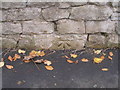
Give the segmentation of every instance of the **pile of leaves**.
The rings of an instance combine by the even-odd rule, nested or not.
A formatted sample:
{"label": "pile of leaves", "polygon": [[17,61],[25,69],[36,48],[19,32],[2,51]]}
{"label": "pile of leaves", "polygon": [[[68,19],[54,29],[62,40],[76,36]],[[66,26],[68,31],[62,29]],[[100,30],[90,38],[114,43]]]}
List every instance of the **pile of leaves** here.
{"label": "pile of leaves", "polygon": [[[22,62],[27,63],[33,62],[37,67],[37,64],[43,64],[45,66],[46,70],[54,70],[54,67],[52,65],[52,61],[44,59],[40,59],[34,60],[35,57],[42,57],[46,55],[46,54],[43,50],[37,51],[33,50],[29,53],[30,54],[26,56],[25,53],[26,55],[26,51],[24,50],[19,49],[18,51],[17,49],[18,54],[14,54],[14,55],[13,57],[9,55],[7,58],[10,62],[15,62],[17,60],[22,60]],[[65,55],[61,57],[65,58],[66,62],[70,64],[77,64],[80,62],[86,63],[91,61],[87,58],[83,58],[78,60],[78,59],[75,58],[80,57],[78,55],[74,53],[70,53],[69,55]],[[105,58],[106,54],[103,52],[101,51],[103,50],[97,50],[93,49],[93,53],[97,55],[100,55],[100,57],[94,57],[92,61],[93,63],[98,64],[102,63]],[[0,62],[0,67],[1,69],[4,65],[7,69],[13,69],[14,67],[14,66],[9,64],[9,65],[5,63],[5,61],[3,57]],[[113,52],[110,51],[108,54],[107,58],[110,60],[114,59],[113,58],[113,54],[114,56]],[[100,70],[104,71],[108,71],[110,69],[106,68],[103,68]],[[76,59],[75,61],[71,60],[71,58]],[[22,55],[24,55],[23,59],[22,56]],[[38,66],[37,68],[39,69]]]}

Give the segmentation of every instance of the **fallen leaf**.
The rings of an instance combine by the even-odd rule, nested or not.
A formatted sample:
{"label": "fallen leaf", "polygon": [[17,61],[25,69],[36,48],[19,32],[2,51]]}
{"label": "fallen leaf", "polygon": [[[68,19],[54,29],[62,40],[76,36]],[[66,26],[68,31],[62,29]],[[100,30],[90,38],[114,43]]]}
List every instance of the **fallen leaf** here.
{"label": "fallen leaf", "polygon": [[71,57],[76,58],[78,56],[75,54],[71,54],[70,53]]}
{"label": "fallen leaf", "polygon": [[1,62],[0,63],[0,68],[4,66],[5,63],[3,61]]}
{"label": "fallen leaf", "polygon": [[36,63],[42,63],[43,61],[43,59],[38,60],[34,61]]}
{"label": "fallen leaf", "polygon": [[102,50],[94,50],[95,55],[96,54],[100,54]]}
{"label": "fallen leaf", "polygon": [[69,57],[65,55],[64,57],[68,59]]}
{"label": "fallen leaf", "polygon": [[8,58],[8,60],[13,61],[13,59],[10,55]]}
{"label": "fallen leaf", "polygon": [[80,60],[83,62],[88,62],[89,60],[84,58]]}
{"label": "fallen leaf", "polygon": [[44,67],[48,70],[52,70],[55,69],[51,66],[46,66]]}
{"label": "fallen leaf", "polygon": [[31,60],[21,60],[26,63],[32,62],[31,61]]}
{"label": "fallen leaf", "polygon": [[71,60],[67,60],[68,63],[73,63],[75,62]]}
{"label": "fallen leaf", "polygon": [[94,62],[97,63],[101,63],[103,60],[104,59],[98,58],[94,58]]}
{"label": "fallen leaf", "polygon": [[108,59],[112,60],[112,57],[108,56]]}
{"label": "fallen leaf", "polygon": [[52,64],[52,62],[47,60],[42,61],[44,62],[44,64],[48,65],[48,66]]}
{"label": "fallen leaf", "polygon": [[14,67],[11,65],[7,65],[5,66],[9,69],[13,69]]}
{"label": "fallen leaf", "polygon": [[79,61],[77,60],[73,62],[76,64],[78,64]]}
{"label": "fallen leaf", "polygon": [[29,53],[29,57],[30,56],[34,57],[38,55],[36,55],[37,53],[37,51],[33,50]]}
{"label": "fallen leaf", "polygon": [[103,56],[99,57],[102,59],[105,59],[105,57]]}
{"label": "fallen leaf", "polygon": [[100,70],[104,71],[108,71],[110,69],[106,68],[103,68]]}
{"label": "fallen leaf", "polygon": [[111,52],[108,53],[110,54],[108,55],[113,56],[113,53]]}
{"label": "fallen leaf", "polygon": [[43,55],[44,57],[45,53],[44,51],[39,51],[38,50],[37,55],[42,57]]}
{"label": "fallen leaf", "polygon": [[14,58],[13,56],[13,61],[17,61],[16,60],[21,58],[21,56],[17,54],[15,54]]}
{"label": "fallen leaf", "polygon": [[29,60],[33,57],[31,56],[24,56],[24,59],[22,60]]}
{"label": "fallen leaf", "polygon": [[22,54],[21,53],[23,54],[27,51],[19,49],[18,52],[18,53]]}

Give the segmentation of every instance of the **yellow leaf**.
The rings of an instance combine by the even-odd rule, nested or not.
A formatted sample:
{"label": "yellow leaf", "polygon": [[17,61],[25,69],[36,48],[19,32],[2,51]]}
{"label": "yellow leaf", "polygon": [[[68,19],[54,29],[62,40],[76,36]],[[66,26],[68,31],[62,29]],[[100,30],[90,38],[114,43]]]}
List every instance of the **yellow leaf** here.
{"label": "yellow leaf", "polygon": [[33,50],[28,54],[33,57],[37,56],[36,53],[37,55],[37,51]]}
{"label": "yellow leaf", "polygon": [[45,53],[44,51],[39,51],[38,50],[37,55],[42,57],[43,55],[44,57]]}
{"label": "yellow leaf", "polygon": [[44,67],[48,70],[52,70],[55,69],[51,66],[46,66]]}
{"label": "yellow leaf", "polygon": [[103,60],[104,59],[98,58],[94,58],[94,62],[97,63],[101,63]]}
{"label": "yellow leaf", "polygon": [[70,53],[71,57],[76,58],[78,56],[75,54],[71,54]]}
{"label": "yellow leaf", "polygon": [[0,62],[0,68],[4,66],[4,62],[2,62],[4,61]]}
{"label": "yellow leaf", "polygon": [[18,53],[22,54],[20,53],[24,54],[26,51],[20,49],[19,48]]}
{"label": "yellow leaf", "polygon": [[103,68],[100,70],[104,71],[108,71],[110,69],[106,68]]}
{"label": "yellow leaf", "polygon": [[68,63],[73,63],[75,62],[71,60],[67,60]]}
{"label": "yellow leaf", "polygon": [[89,60],[84,58],[80,60],[83,62],[88,62]]}
{"label": "yellow leaf", "polygon": [[9,69],[13,69],[14,67],[11,65],[7,65],[5,66]]}
{"label": "yellow leaf", "polygon": [[52,64],[52,62],[47,60],[42,61],[45,63],[43,64],[46,64],[48,66]]}
{"label": "yellow leaf", "polygon": [[105,57],[103,56],[99,57],[102,59],[105,59]]}
{"label": "yellow leaf", "polygon": [[101,50],[94,50],[94,53],[99,54],[101,53]]}

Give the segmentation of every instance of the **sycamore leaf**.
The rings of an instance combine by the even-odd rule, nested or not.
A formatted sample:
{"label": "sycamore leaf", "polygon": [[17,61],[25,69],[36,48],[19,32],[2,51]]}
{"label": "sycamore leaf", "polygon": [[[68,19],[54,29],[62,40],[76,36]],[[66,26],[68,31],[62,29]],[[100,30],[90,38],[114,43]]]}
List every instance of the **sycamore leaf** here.
{"label": "sycamore leaf", "polygon": [[44,67],[48,70],[52,70],[55,69],[51,66],[46,66]]}
{"label": "sycamore leaf", "polygon": [[43,59],[38,60],[34,61],[36,63],[42,63],[43,61]]}
{"label": "sycamore leaf", "polygon": [[3,61],[1,62],[0,63],[0,68],[4,66],[5,63]]}
{"label": "sycamore leaf", "polygon": [[18,52],[18,53],[22,54],[21,53],[23,54],[27,51],[19,49]]}
{"label": "sycamore leaf", "polygon": [[71,57],[76,58],[78,56],[75,54],[70,54]]}
{"label": "sycamore leaf", "polygon": [[108,71],[110,69],[106,68],[103,68],[100,70],[104,71]]}
{"label": "sycamore leaf", "polygon": [[45,65],[46,64],[48,66],[49,66],[53,63],[51,61],[45,60],[43,61]]}
{"label": "sycamore leaf", "polygon": [[97,63],[101,63],[103,60],[104,59],[98,58],[94,58],[94,62]]}
{"label": "sycamore leaf", "polygon": [[96,54],[100,54],[102,50],[94,50],[95,55]]}
{"label": "sycamore leaf", "polygon": [[11,65],[7,65],[5,66],[9,69],[13,69],[14,67]]}
{"label": "sycamore leaf", "polygon": [[108,56],[108,59],[112,60],[112,57]]}
{"label": "sycamore leaf", "polygon": [[80,60],[83,62],[88,62],[89,60],[84,58]]}
{"label": "sycamore leaf", "polygon": [[10,55],[8,58],[8,60],[13,61],[13,59]]}
{"label": "sycamore leaf", "polygon": [[111,52],[108,53],[110,54],[108,55],[113,56],[113,53]]}

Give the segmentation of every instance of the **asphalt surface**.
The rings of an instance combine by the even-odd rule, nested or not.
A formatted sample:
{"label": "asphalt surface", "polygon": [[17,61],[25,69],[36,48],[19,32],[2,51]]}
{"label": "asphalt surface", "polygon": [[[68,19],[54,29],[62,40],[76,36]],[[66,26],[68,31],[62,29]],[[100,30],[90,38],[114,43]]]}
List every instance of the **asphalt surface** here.
{"label": "asphalt surface", "polygon": [[[92,54],[92,50],[90,49],[91,50],[81,51],[62,50],[54,51],[48,51],[50,50],[44,51],[48,54],[44,56],[39,58],[39,59],[45,59],[52,61],[52,65],[54,68],[54,70],[53,71],[49,71],[45,69],[44,64],[37,64],[38,67],[39,65],[40,71],[37,68],[33,62],[28,63],[24,63],[20,60],[16,60],[15,62],[11,62],[7,60],[7,58],[9,55],[13,56],[13,55],[18,52],[14,51],[10,52],[5,56],[5,60],[6,64],[10,64],[14,66],[14,67],[15,68],[10,70],[5,67],[2,68],[2,88],[118,88],[118,61],[120,53],[120,49],[109,49],[104,52],[106,54],[106,58],[105,59],[102,63],[98,64],[93,63],[93,58],[101,56],[101,55]],[[67,55],[68,57],[70,53],[74,53],[78,55],[78,57],[74,59],[72,58],[69,59],[74,60],[79,60],[83,58],[85,58],[89,59],[89,62],[85,63],[80,61],[79,62],[78,64],[70,64],[67,62],[66,61],[67,59],[62,56]],[[108,54],[111,50],[114,53],[113,58],[113,60],[110,60],[107,58]],[[100,70],[103,68],[108,68],[109,70],[110,71],[105,71],[107,72]],[[34,58],[37,59],[38,59],[38,58]]]}

